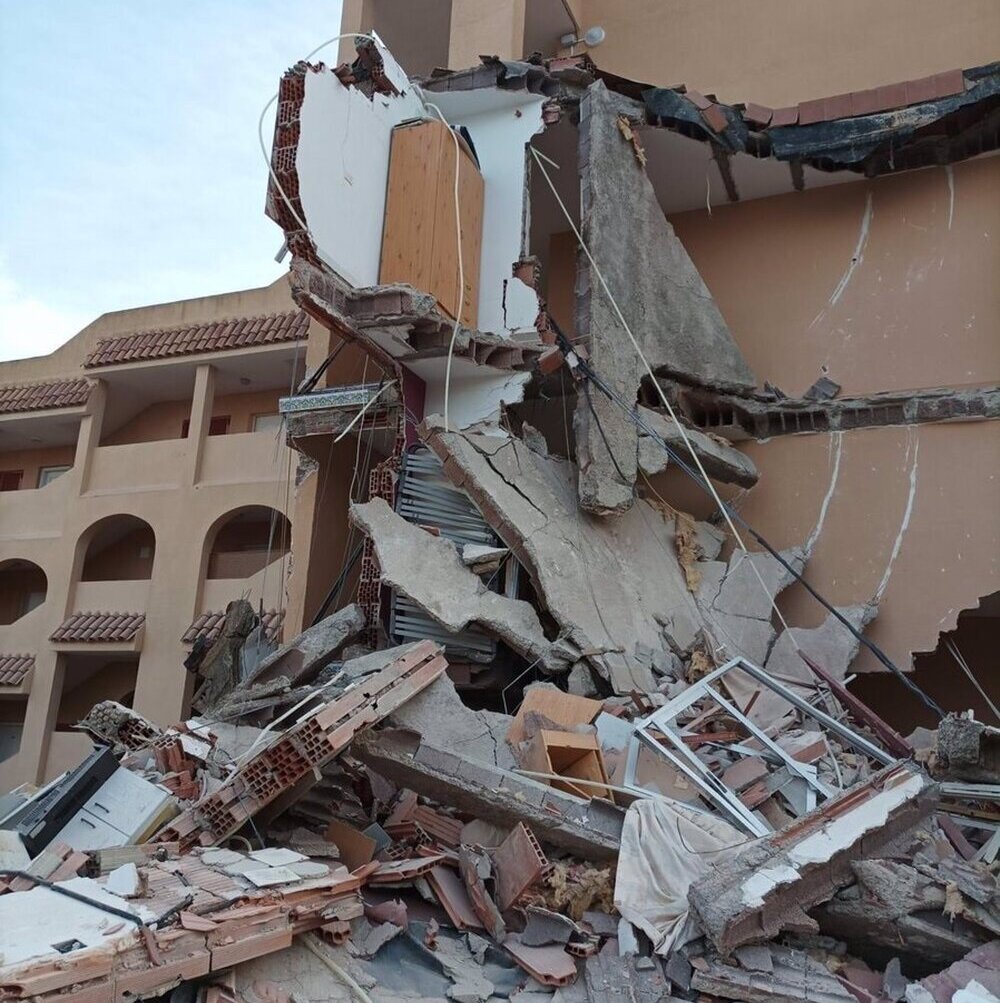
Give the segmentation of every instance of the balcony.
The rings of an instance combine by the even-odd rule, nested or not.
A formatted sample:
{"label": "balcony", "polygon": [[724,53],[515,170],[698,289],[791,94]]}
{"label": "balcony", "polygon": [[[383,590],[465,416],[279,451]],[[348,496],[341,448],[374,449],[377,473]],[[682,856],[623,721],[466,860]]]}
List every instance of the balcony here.
{"label": "balcony", "polygon": [[215,485],[269,482],[286,478],[294,467],[289,465],[293,451],[286,445],[283,435],[277,436],[272,430],[211,436],[206,437],[202,462],[200,482]]}
{"label": "balcony", "polygon": [[95,449],[87,489],[88,494],[136,493],[176,489],[182,484],[185,468],[185,458],[191,443],[184,439],[168,439],[157,441],[119,445],[100,446]]}
{"label": "balcony", "polygon": [[76,483],[72,471],[51,481],[43,487],[0,492],[0,541],[17,541],[50,538],[60,535],[67,505]]}

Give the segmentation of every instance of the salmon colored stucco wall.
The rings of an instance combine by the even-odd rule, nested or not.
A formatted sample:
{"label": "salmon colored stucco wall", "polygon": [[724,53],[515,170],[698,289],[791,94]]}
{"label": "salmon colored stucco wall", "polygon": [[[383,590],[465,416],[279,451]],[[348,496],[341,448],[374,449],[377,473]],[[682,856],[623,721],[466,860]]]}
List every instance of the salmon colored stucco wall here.
{"label": "salmon colored stucco wall", "polygon": [[[755,0],[741,3],[730,0],[572,0],[570,5],[583,31],[600,26],[607,32],[604,43],[590,50],[580,44],[571,51],[587,53],[602,70],[665,88],[682,84],[730,103],[751,101],[777,107],[908,80],[956,68],[968,68],[995,61],[1000,30],[1000,5],[993,0],[970,0],[949,4],[934,0]],[[526,45],[539,48],[545,57],[570,54],[558,41],[573,25],[560,0],[452,0],[448,28],[447,67],[457,70],[478,64],[481,53],[514,60],[528,55],[524,37],[534,23],[550,25],[548,39],[532,34]],[[344,0],[340,31],[382,31],[390,47],[410,20],[409,3],[366,0]],[[440,37],[425,38],[426,18],[414,27],[419,43],[408,38],[401,51],[409,55],[420,45],[436,54],[434,60],[411,57],[413,74],[440,62]],[[340,60],[353,59],[353,47],[346,41],[340,46]],[[527,4],[548,6],[548,10],[526,19]],[[436,28],[446,22],[443,13],[434,20]]]}
{"label": "salmon colored stucco wall", "polygon": [[776,107],[921,77],[955,68],[966,68],[995,61],[1000,30],[1000,6],[993,0],[968,0],[955,4],[931,0],[755,0],[751,3],[735,3],[729,0],[582,0],[583,29],[599,24],[608,32],[605,42],[588,53],[602,69],[659,86],[685,85],[729,102],[752,101]]}
{"label": "salmon colored stucco wall", "polygon": [[0,453],[0,470],[19,470],[23,472],[20,489],[24,490],[37,488],[40,470],[44,467],[69,465],[73,463],[75,446],[59,446],[26,450],[14,450]]}
{"label": "salmon colored stucco wall", "polygon": [[746,202],[671,216],[671,223],[707,284],[761,386],[765,379],[792,395],[800,394],[820,376],[824,365],[846,394],[1000,381],[1000,157],[992,156],[973,161]]}

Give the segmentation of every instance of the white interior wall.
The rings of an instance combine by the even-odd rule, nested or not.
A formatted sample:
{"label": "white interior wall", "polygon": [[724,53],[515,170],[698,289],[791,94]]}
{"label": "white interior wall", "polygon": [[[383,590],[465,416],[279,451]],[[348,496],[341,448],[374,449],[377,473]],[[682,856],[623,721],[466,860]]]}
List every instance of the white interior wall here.
{"label": "white interior wall", "polygon": [[503,336],[518,331],[533,330],[538,308],[536,292],[512,276],[512,267],[523,255],[528,208],[526,177],[526,145],[534,135],[542,131],[542,97],[503,91],[496,88],[486,88],[473,91],[444,93],[432,97],[451,125],[467,127],[475,147],[484,181],[483,241],[481,258],[477,328]]}
{"label": "white interior wall", "polygon": [[372,286],[378,281],[392,127],[406,120],[425,117],[425,109],[416,91],[409,84],[405,74],[382,43],[378,43],[387,76],[401,93],[397,96],[375,95],[371,101],[355,87],[344,87],[330,69],[306,73],[305,94],[300,114],[301,129],[296,162],[303,212],[322,261],[355,287]]}

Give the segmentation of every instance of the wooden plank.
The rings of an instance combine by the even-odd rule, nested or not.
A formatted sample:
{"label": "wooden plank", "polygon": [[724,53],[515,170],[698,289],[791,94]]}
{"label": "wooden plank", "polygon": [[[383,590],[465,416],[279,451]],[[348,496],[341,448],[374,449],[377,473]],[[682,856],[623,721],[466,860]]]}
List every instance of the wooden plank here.
{"label": "wooden plank", "polygon": [[539,686],[526,690],[519,710],[507,733],[507,741],[513,745],[525,740],[524,718],[526,714],[533,711],[539,713],[555,724],[570,729],[582,724],[591,724],[604,705],[599,701],[566,693],[555,689]]}
{"label": "wooden plank", "polygon": [[[434,296],[443,312],[454,318],[460,301],[455,202],[456,149],[450,129],[437,120],[399,126],[393,129],[380,274],[380,283],[405,282]],[[474,328],[477,322],[484,191],[484,182],[466,146],[460,141],[458,176],[464,282],[460,322]]]}
{"label": "wooden plank", "polygon": [[437,194],[443,126],[437,122],[397,126],[392,133],[379,283],[406,282],[429,293],[431,251],[434,246],[436,218],[434,210]]}

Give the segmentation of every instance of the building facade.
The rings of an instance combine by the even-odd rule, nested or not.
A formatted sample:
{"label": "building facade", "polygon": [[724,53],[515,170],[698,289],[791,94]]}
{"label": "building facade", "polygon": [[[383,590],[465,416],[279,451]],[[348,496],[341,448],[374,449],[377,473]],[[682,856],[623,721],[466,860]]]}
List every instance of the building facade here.
{"label": "building facade", "polygon": [[[98,699],[116,699],[165,724],[183,714],[192,679],[182,664],[196,636],[212,632],[230,600],[246,598],[264,615],[265,644],[301,627],[306,611],[306,562],[292,576],[292,542],[309,549],[315,498],[295,489],[299,458],[285,443],[277,403],[303,376],[311,352],[329,353],[327,331],[309,341],[316,327],[291,299],[286,278],[264,288],[105,314],[49,356],[0,364],[0,731],[3,736],[0,787],[50,778],[78,762],[89,742],[72,727]],[[357,360],[349,350],[326,376],[346,375]],[[343,539],[327,538],[330,553]]]}

